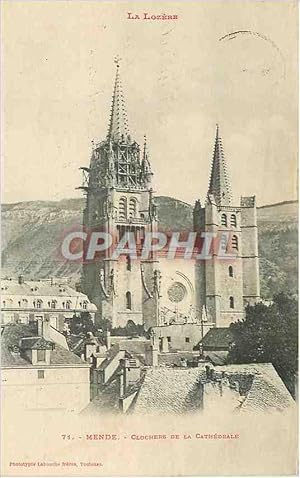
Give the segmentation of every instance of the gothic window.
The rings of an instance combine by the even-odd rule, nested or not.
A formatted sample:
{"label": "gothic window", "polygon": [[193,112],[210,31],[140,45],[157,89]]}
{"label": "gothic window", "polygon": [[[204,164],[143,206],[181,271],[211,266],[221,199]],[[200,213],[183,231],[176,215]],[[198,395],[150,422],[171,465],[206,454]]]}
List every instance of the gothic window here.
{"label": "gothic window", "polygon": [[238,237],[235,235],[233,235],[232,238],[232,248],[236,250],[238,250]]}
{"label": "gothic window", "polygon": [[127,255],[126,258],[126,269],[129,271],[131,271],[131,259],[129,255]]}
{"label": "gothic window", "polygon": [[231,266],[229,266],[228,271],[229,277],[233,277],[234,275],[233,271],[233,267]]}
{"label": "gothic window", "polygon": [[136,199],[132,198],[131,198],[129,202],[129,217],[132,218],[136,217],[137,207]]}
{"label": "gothic window", "polygon": [[131,292],[127,291],[126,294],[126,309],[131,310],[132,308],[132,301]]}
{"label": "gothic window", "polygon": [[230,222],[231,226],[236,227],[237,225],[236,215],[234,214],[232,214],[230,218]]}
{"label": "gothic window", "polygon": [[221,225],[226,226],[227,226],[227,218],[226,214],[223,213],[221,216]]}
{"label": "gothic window", "polygon": [[229,298],[229,305],[231,309],[234,309],[234,299],[231,295]]}
{"label": "gothic window", "polygon": [[36,301],[36,308],[40,308],[38,309],[42,308],[42,301],[43,300],[39,299]]}
{"label": "gothic window", "polygon": [[84,301],[83,304],[83,309],[87,309],[87,301]]}
{"label": "gothic window", "polygon": [[51,303],[51,308],[54,309],[56,308],[57,301],[56,300],[52,300]]}
{"label": "gothic window", "polygon": [[126,212],[127,207],[127,203],[126,198],[122,197],[119,201],[119,218],[122,219],[126,219],[127,215],[127,210]]}
{"label": "gothic window", "polygon": [[227,241],[228,239],[226,234],[222,234],[221,237],[221,249],[222,251],[226,251],[227,249]]}

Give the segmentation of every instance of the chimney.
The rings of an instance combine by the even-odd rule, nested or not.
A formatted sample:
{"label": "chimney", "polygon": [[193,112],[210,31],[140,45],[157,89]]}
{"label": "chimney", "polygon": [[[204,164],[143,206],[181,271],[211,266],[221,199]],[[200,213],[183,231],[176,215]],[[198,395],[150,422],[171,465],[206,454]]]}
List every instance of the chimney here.
{"label": "chimney", "polygon": [[153,367],[157,367],[158,365],[158,349],[153,346],[151,346],[150,353],[151,360],[151,364]]}
{"label": "chimney", "polygon": [[207,365],[205,366],[206,372],[206,379],[209,380],[215,380],[216,378],[214,367],[211,365]]}
{"label": "chimney", "polygon": [[164,354],[165,353],[169,352],[169,347],[168,338],[166,337],[162,337],[161,340],[161,350]]}
{"label": "chimney", "polygon": [[50,325],[50,324],[49,320],[38,319],[37,323],[38,331],[38,336],[40,336],[47,340],[51,340]]}
{"label": "chimney", "polygon": [[93,343],[86,343],[85,346],[85,359],[88,361],[91,357],[93,355],[97,352],[97,344]]}
{"label": "chimney", "polygon": [[19,275],[18,280],[18,282],[20,285],[24,284],[24,275]]}
{"label": "chimney", "polygon": [[187,362],[186,358],[180,358],[180,366],[183,367],[187,367]]}
{"label": "chimney", "polygon": [[122,398],[124,396],[125,392],[125,385],[124,374],[124,370],[123,370],[118,374],[119,388],[119,397]]}
{"label": "chimney", "polygon": [[106,333],[106,343],[107,349],[110,349],[111,347],[111,334],[109,330],[107,330]]}

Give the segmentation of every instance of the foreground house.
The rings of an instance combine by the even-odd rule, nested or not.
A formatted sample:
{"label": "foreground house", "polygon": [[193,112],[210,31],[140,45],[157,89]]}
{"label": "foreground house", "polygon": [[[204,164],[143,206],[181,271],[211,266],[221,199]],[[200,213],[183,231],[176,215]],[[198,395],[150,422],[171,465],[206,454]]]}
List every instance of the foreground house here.
{"label": "foreground house", "polygon": [[[90,398],[90,366],[76,355],[68,350],[64,336],[58,337],[58,332],[54,329],[54,335],[52,335],[52,329],[48,321],[38,323],[24,324],[9,324],[2,326],[1,367],[2,397],[2,406],[10,410],[24,409],[31,410],[79,412],[88,405]],[[54,336],[58,342],[53,340]]]}

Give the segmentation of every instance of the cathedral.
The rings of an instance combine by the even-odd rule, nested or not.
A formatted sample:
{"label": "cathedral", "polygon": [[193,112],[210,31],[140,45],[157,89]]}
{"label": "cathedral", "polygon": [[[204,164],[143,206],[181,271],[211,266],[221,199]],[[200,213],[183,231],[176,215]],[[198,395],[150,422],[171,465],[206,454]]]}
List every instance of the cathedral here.
{"label": "cathedral", "polygon": [[[255,197],[242,197],[239,205],[233,205],[231,188],[219,130],[217,125],[211,174],[206,201],[203,205],[197,200],[193,212],[194,233],[204,233],[218,239],[221,245],[235,254],[222,258],[214,247],[208,260],[198,260],[196,256],[187,260],[178,254],[171,260],[163,253],[154,250],[146,259],[140,254],[133,260],[130,255],[122,255],[116,259],[112,252],[112,247],[108,248],[93,261],[84,261],[82,273],[82,290],[98,308],[99,318],[110,320],[112,327],[123,327],[130,323],[143,325],[146,330],[152,327],[180,323],[200,324],[207,330],[213,327],[228,327],[230,323],[243,318],[245,306],[257,302],[260,294],[259,285],[258,246]],[[159,227],[159,213],[151,187],[152,173],[146,141],[142,147],[130,136],[120,74],[119,62],[117,65],[107,137],[93,147],[90,166],[82,168],[84,173],[84,183],[82,187],[86,196],[83,222],[85,230],[102,231],[110,234],[116,245],[128,231],[133,234],[139,251],[142,247],[147,233],[156,233]]]}

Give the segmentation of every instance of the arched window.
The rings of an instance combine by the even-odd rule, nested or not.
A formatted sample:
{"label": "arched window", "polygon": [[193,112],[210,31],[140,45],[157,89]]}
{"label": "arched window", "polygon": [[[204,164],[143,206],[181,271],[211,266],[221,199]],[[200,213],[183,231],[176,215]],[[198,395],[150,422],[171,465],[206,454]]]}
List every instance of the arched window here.
{"label": "arched window", "polygon": [[24,308],[28,307],[28,300],[26,299],[22,299],[22,307]]}
{"label": "arched window", "polygon": [[127,215],[127,203],[126,198],[122,197],[119,201],[119,218],[122,219],[126,219]]}
{"label": "arched window", "polygon": [[132,218],[136,217],[137,209],[137,203],[135,198],[131,198],[129,201],[129,217]]}
{"label": "arched window", "polygon": [[55,309],[56,307],[57,301],[56,300],[52,300],[51,303],[51,309]]}
{"label": "arched window", "polygon": [[237,225],[236,215],[234,214],[232,214],[230,218],[230,220],[231,226],[236,227]]}
{"label": "arched window", "polygon": [[229,305],[231,309],[234,309],[234,299],[231,295],[229,298]]}
{"label": "arched window", "polygon": [[236,250],[238,250],[238,237],[235,235],[233,235],[232,238],[232,248]]}
{"label": "arched window", "polygon": [[83,304],[83,309],[87,309],[87,301],[84,301]]}
{"label": "arched window", "polygon": [[70,309],[71,308],[71,304],[72,304],[70,300],[66,301],[66,309]]}
{"label": "arched window", "polygon": [[126,269],[129,271],[131,271],[131,260],[130,255],[127,255],[126,258]]}
{"label": "arched window", "polygon": [[42,301],[43,300],[39,299],[36,301],[36,308],[40,308],[38,309],[42,308]]}
{"label": "arched window", "polygon": [[229,266],[228,271],[229,277],[233,277],[234,275],[233,271],[233,267],[231,266]]}
{"label": "arched window", "polygon": [[226,226],[227,226],[227,218],[226,214],[223,213],[221,216],[221,225]]}
{"label": "arched window", "polygon": [[127,291],[126,294],[126,309],[131,310],[132,308],[132,303],[131,292]]}

